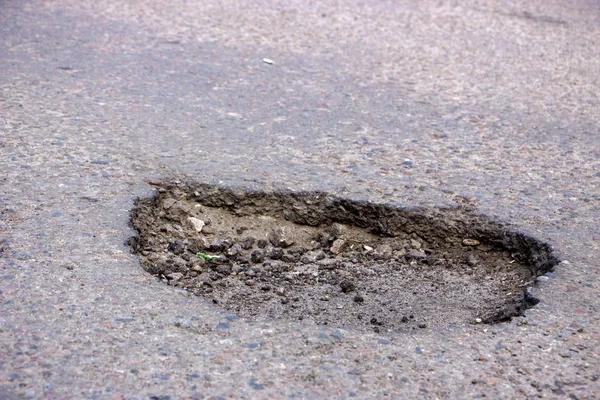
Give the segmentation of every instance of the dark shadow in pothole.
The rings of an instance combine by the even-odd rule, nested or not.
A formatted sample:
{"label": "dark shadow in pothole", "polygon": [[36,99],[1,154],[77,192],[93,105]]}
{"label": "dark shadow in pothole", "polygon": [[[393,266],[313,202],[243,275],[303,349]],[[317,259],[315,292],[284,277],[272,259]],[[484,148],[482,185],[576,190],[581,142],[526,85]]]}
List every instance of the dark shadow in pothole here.
{"label": "dark shadow in pothole", "polygon": [[539,302],[526,291],[536,277],[551,270],[558,262],[549,245],[500,223],[462,209],[408,209],[335,197],[324,193],[265,192],[227,188],[206,184],[153,182],[158,192],[151,198],[138,200],[130,222],[139,235],[128,241],[134,252],[140,256],[142,267],[168,284],[184,288],[246,318],[265,318],[313,321],[317,324],[339,326],[366,331],[387,332],[470,323],[491,323],[508,320]]}

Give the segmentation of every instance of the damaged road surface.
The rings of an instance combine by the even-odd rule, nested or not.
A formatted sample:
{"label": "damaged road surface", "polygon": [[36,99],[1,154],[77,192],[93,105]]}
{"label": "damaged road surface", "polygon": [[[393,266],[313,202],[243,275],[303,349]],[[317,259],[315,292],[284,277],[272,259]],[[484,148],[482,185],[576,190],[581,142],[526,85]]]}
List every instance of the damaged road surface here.
{"label": "damaged road surface", "polygon": [[144,269],[171,285],[183,288],[245,318],[254,319],[263,318],[312,321],[316,324],[338,326],[364,331],[395,332],[470,323],[492,323],[510,319],[539,302],[526,291],[536,277],[551,270],[558,261],[552,254],[550,246],[504,225],[461,209],[407,209],[334,197],[321,193],[265,192],[200,184],[175,182],[157,183],[158,189],[155,197],[137,200],[131,222],[138,235],[130,240],[133,251],[139,255]]}

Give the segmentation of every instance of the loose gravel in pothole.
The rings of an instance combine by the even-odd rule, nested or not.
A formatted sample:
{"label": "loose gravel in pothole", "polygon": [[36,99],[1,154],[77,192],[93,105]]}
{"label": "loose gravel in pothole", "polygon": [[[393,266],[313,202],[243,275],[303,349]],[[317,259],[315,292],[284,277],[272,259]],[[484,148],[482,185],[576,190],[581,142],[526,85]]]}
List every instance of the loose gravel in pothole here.
{"label": "loose gravel in pothole", "polygon": [[142,266],[168,284],[185,289],[243,317],[251,319],[261,318],[310,320],[318,324],[381,332],[400,331],[469,323],[490,323],[511,319],[539,301],[526,292],[537,276],[550,270],[557,262],[548,245],[500,224],[461,209],[441,210],[407,209],[337,198],[321,193],[262,192],[223,188],[211,185],[152,182],[157,188],[157,194],[149,199],[139,199],[132,213],[132,224],[139,234],[129,242],[134,251],[140,255]]}

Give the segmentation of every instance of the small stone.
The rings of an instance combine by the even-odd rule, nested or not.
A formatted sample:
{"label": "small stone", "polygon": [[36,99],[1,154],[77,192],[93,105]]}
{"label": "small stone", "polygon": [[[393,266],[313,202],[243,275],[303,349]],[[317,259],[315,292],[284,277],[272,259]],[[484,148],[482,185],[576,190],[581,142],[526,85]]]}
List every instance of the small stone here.
{"label": "small stone", "polygon": [[476,317],[475,322],[478,324],[482,323],[482,319],[481,318],[477,318]]}
{"label": "small stone", "polygon": [[210,244],[209,240],[205,237],[202,236],[191,241],[188,246],[188,250],[192,252],[193,253],[197,253],[205,250],[209,248],[210,248]]}
{"label": "small stone", "polygon": [[241,248],[245,250],[248,250],[252,248],[256,240],[252,237],[245,237],[240,243]]}
{"label": "small stone", "polygon": [[256,283],[257,282],[253,279],[249,279],[245,281],[245,284],[248,286],[254,286]]}
{"label": "small stone", "polygon": [[167,250],[177,255],[180,255],[184,253],[185,249],[185,244],[180,240],[175,240],[175,241],[168,244]]}
{"label": "small stone", "polygon": [[239,273],[245,270],[244,269],[242,266],[236,264],[232,266],[232,273],[238,274]]}
{"label": "small stone", "polygon": [[273,246],[285,248],[290,246],[294,244],[295,238],[291,229],[287,227],[281,227],[271,231],[268,236],[268,240],[270,241]]}
{"label": "small stone", "polygon": [[317,264],[321,270],[330,270],[334,269],[339,265],[340,261],[335,259],[322,259],[317,262]]}
{"label": "small stone", "polygon": [[326,248],[330,246],[329,245],[334,239],[329,233],[325,232],[320,232],[315,238],[316,243],[322,247],[322,248]]}
{"label": "small stone", "polygon": [[281,260],[285,262],[294,263],[298,262],[300,259],[301,255],[297,253],[293,253],[287,252],[282,255]]}
{"label": "small stone", "polygon": [[265,255],[263,250],[257,249],[251,252],[251,261],[254,263],[260,263],[264,262],[265,258]]}
{"label": "small stone", "polygon": [[219,237],[221,238],[217,238],[211,242],[210,247],[213,251],[224,251],[228,249],[233,245],[233,241],[231,238],[227,237]]}
{"label": "small stone", "polygon": [[171,273],[167,275],[166,274],[167,279],[171,281],[173,283],[177,282],[182,279],[184,275],[181,273],[177,272],[175,273]]}
{"label": "small stone", "polygon": [[399,258],[405,256],[407,253],[406,249],[402,248],[394,252],[394,256]]}
{"label": "small stone", "polygon": [[468,239],[463,239],[462,243],[465,245],[470,246],[477,246],[481,243],[477,240],[473,239],[466,238]]}
{"label": "small stone", "polygon": [[336,238],[341,238],[347,232],[347,228],[345,225],[338,223],[333,223],[330,230],[332,236]]}
{"label": "small stone", "polygon": [[257,246],[262,249],[263,249],[268,245],[268,241],[264,239],[259,239],[257,242]]}
{"label": "small stone", "polygon": [[197,232],[201,232],[204,226],[205,226],[205,222],[203,220],[193,217],[188,217],[187,220],[190,227]]}
{"label": "small stone", "polygon": [[203,229],[203,233],[207,235],[212,235],[216,233],[216,231],[215,229],[211,227],[205,226]]}
{"label": "small stone", "polygon": [[309,264],[314,263],[316,262],[316,258],[315,256],[311,254],[308,254],[301,257],[300,262],[304,264]]}
{"label": "small stone", "polygon": [[274,260],[278,260],[281,259],[284,253],[283,254],[283,249],[279,247],[273,247],[275,248],[270,248],[267,252],[267,257]]}
{"label": "small stone", "polygon": [[354,302],[359,303],[363,303],[364,301],[364,297],[362,295],[358,294],[353,298]]}
{"label": "small stone", "polygon": [[227,249],[225,253],[227,257],[234,257],[241,253],[241,246],[237,244],[234,245],[228,249]]}
{"label": "small stone", "polygon": [[338,255],[343,251],[346,245],[346,240],[342,239],[336,239],[333,243],[330,249],[330,250],[333,254]]}
{"label": "small stone", "polygon": [[410,321],[409,320],[406,316],[403,316],[401,320],[402,323],[406,323]]}
{"label": "small stone", "polygon": [[423,329],[427,327],[428,326],[424,323],[422,323],[417,326],[422,329]]}
{"label": "small stone", "polygon": [[373,251],[373,247],[367,245],[363,245],[364,250],[368,252]]}
{"label": "small stone", "polygon": [[169,209],[166,217],[171,220],[176,222],[183,221],[191,214],[194,212],[194,211],[190,205],[182,201],[175,201]]}
{"label": "small stone", "polygon": [[347,280],[343,280],[340,284],[341,289],[343,293],[347,293],[351,292],[355,289],[355,285],[352,281],[345,279]]}
{"label": "small stone", "polygon": [[262,287],[261,285],[261,290],[264,291],[270,291],[271,289],[272,288],[268,285],[263,285]]}
{"label": "small stone", "polygon": [[427,257],[426,253],[420,250],[412,249],[405,255],[410,259],[414,259],[419,260],[426,259]]}
{"label": "small stone", "polygon": [[203,266],[204,260],[198,259],[199,260],[195,260],[194,264],[192,265],[191,270],[196,272],[200,272],[203,270]]}

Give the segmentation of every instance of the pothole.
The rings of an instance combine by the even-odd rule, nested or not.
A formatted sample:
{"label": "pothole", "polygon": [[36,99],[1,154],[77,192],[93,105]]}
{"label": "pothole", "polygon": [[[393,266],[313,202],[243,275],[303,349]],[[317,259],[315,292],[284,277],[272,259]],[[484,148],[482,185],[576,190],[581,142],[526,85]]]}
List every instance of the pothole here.
{"label": "pothole", "polygon": [[138,235],[130,240],[133,251],[140,256],[142,267],[168,284],[185,289],[243,317],[252,319],[265,318],[313,321],[317,324],[339,326],[366,331],[385,332],[437,327],[468,323],[492,323],[510,319],[539,302],[526,291],[537,276],[551,270],[557,263],[549,245],[499,223],[461,209],[407,209],[340,198],[322,193],[265,192],[226,188],[205,184],[155,183],[158,188],[155,197],[137,200],[131,222]]}

